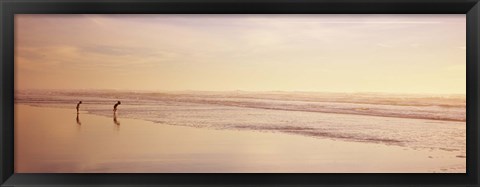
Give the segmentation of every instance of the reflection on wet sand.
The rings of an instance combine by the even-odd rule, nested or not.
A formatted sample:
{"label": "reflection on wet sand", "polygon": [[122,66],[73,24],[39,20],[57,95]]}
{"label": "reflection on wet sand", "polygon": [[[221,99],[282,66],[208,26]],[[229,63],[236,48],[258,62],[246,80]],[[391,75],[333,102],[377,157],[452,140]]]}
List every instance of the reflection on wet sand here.
{"label": "reflection on wet sand", "polygon": [[[114,125],[114,129],[118,131],[120,128],[120,121],[118,121],[116,113],[114,113],[113,119]],[[82,123],[80,119],[79,115],[77,112],[76,118],[76,122],[79,127],[80,125],[81,127]]]}
{"label": "reflection on wet sand", "polygon": [[76,118],[76,123],[79,125],[81,125],[81,122],[79,117],[79,113],[77,113]]}
{"label": "reflection on wet sand", "polygon": [[116,125],[120,125],[120,123],[117,119],[117,115],[115,113],[114,116],[113,120]]}
{"label": "reflection on wet sand", "polygon": [[114,114],[113,121],[115,125],[114,127],[116,131],[117,129],[117,131],[120,130],[120,123],[117,119],[117,116],[115,112]]}
{"label": "reflection on wet sand", "polygon": [[134,119],[122,118],[122,132],[113,130],[121,127],[114,122],[119,120],[117,115],[107,117],[82,113],[83,124],[73,126],[74,109],[65,109],[19,105],[15,105],[15,151],[15,172],[20,173],[161,173],[253,173],[260,172],[287,173],[324,172],[328,173],[373,172],[387,173],[392,172],[440,172],[465,173],[465,158],[456,157],[456,152],[441,150],[415,150],[407,147],[357,142],[342,141],[280,133],[272,133],[253,131],[219,130],[177,126]]}

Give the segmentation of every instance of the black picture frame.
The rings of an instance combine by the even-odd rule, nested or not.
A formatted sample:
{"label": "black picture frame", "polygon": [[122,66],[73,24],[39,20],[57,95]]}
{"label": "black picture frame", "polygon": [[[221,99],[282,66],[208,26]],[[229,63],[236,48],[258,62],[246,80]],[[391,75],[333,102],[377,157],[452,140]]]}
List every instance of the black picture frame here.
{"label": "black picture frame", "polygon": [[[1,123],[0,134],[0,184],[7,186],[38,185],[180,185],[203,185],[236,186],[257,185],[276,186],[283,185],[304,186],[311,185],[322,186],[341,185],[345,186],[364,185],[389,185],[410,186],[414,185],[423,186],[429,185],[448,186],[479,186],[479,138],[480,132],[478,127],[479,85],[479,78],[480,8],[479,0],[438,0],[434,1],[426,0],[137,0],[1,0],[0,4],[1,20],[1,64],[0,119]],[[466,120],[467,126],[467,174],[417,174],[413,173],[357,174],[268,174],[228,174],[224,173],[212,174],[70,174],[66,173],[58,174],[14,174],[14,14],[145,14],[170,14],[174,13],[197,14],[336,14],[466,14],[467,28],[467,48],[466,52],[467,82],[466,100],[467,104]]]}

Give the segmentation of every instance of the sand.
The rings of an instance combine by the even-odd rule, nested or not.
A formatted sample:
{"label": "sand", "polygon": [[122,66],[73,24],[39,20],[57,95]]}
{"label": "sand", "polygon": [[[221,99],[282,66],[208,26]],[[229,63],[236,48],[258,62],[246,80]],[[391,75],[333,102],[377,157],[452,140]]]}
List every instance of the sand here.
{"label": "sand", "polygon": [[47,108],[15,104],[15,172],[20,173],[417,173],[448,172],[465,173],[465,158],[456,157],[454,152],[438,150],[417,150],[401,146],[359,142],[352,142],[279,133],[254,131],[224,130],[177,126],[134,119],[125,119],[120,115],[115,119],[81,112],[78,117],[74,109]]}

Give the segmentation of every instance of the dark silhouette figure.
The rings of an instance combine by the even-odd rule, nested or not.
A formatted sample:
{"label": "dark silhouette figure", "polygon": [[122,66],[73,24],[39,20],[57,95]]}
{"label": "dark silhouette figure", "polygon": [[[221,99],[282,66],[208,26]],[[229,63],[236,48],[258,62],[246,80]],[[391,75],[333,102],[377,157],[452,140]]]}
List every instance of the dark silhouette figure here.
{"label": "dark silhouette figure", "polygon": [[81,103],[82,105],[82,101],[79,101],[77,104],[76,108],[77,112],[78,115],[79,112],[79,108]]}
{"label": "dark silhouette figure", "polygon": [[118,105],[122,104],[120,103],[122,102],[118,101],[117,102],[114,106],[113,112],[116,113]]}
{"label": "dark silhouette figure", "polygon": [[[77,111],[76,122],[78,125],[81,125],[81,123],[78,112]],[[78,108],[78,107],[77,106],[77,108]]]}

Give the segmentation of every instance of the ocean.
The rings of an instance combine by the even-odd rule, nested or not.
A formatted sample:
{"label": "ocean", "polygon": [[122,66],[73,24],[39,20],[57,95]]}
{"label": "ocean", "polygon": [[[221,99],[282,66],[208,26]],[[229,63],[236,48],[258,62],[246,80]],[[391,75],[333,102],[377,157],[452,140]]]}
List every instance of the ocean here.
{"label": "ocean", "polygon": [[83,102],[80,107],[82,112],[109,117],[113,116],[113,105],[118,101],[123,102],[118,108],[117,118],[125,118],[140,119],[162,124],[221,130],[255,131],[269,133],[283,133],[314,138],[341,141],[360,142],[404,147],[421,150],[439,150],[453,152],[459,158],[466,158],[466,102],[465,95],[390,94],[376,93],[328,93],[306,92],[259,92],[237,91],[224,92],[204,91],[149,92],[143,91],[121,91],[105,90],[87,91],[83,90],[67,91],[43,90],[24,90],[15,92],[15,103],[42,107],[69,108],[74,109],[79,100]]}

